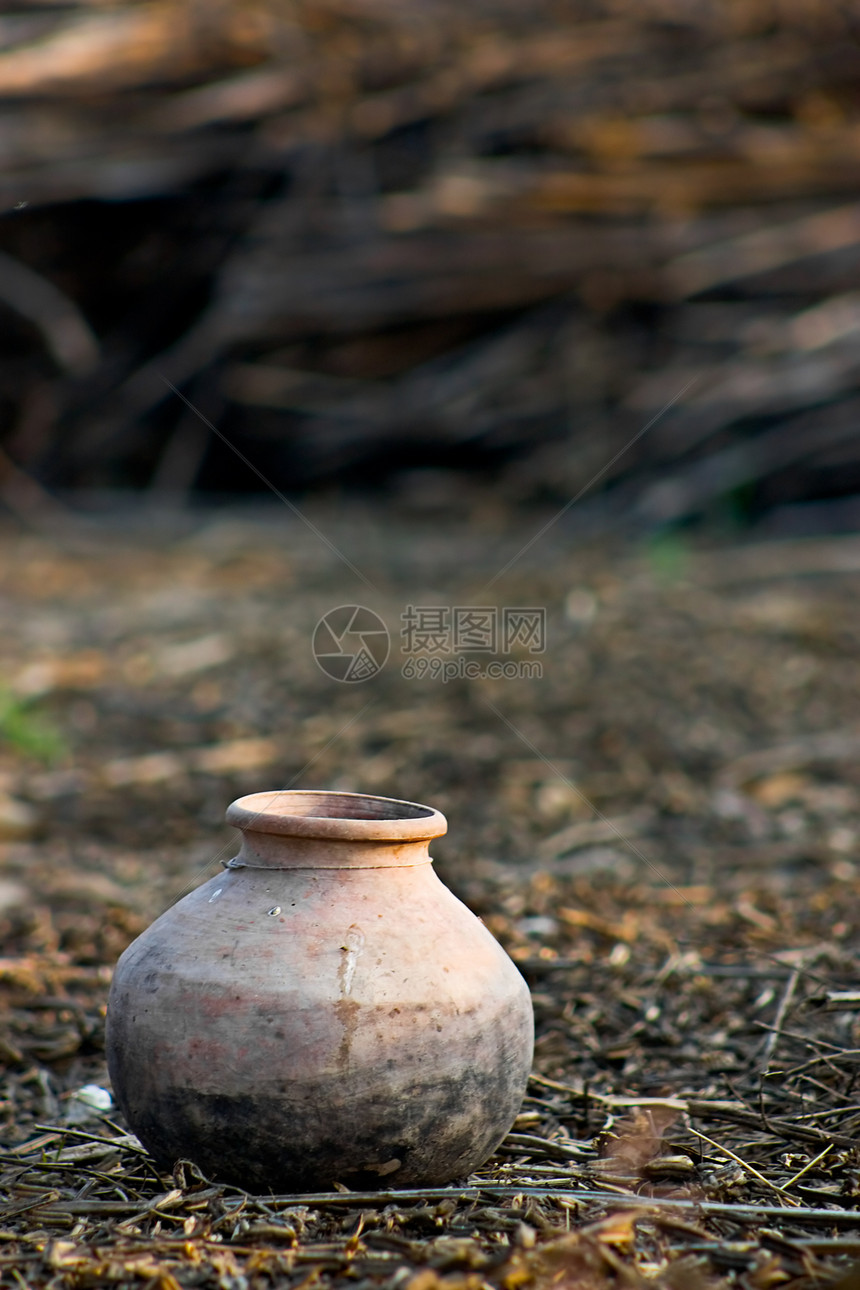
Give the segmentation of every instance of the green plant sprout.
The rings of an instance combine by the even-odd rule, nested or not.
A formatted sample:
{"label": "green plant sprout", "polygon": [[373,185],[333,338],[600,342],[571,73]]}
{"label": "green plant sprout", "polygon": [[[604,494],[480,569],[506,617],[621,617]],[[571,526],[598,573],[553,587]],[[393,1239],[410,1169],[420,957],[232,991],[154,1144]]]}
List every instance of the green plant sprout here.
{"label": "green plant sprout", "polygon": [[39,713],[34,710],[32,701],[22,700],[7,690],[0,689],[0,745],[5,743],[17,752],[45,763],[54,763],[60,760],[67,751],[67,745],[61,733]]}
{"label": "green plant sprout", "polygon": [[665,530],[652,538],[647,548],[647,559],[653,575],[657,581],[664,583],[675,583],[683,580],[689,568],[691,549],[683,535],[673,530]]}

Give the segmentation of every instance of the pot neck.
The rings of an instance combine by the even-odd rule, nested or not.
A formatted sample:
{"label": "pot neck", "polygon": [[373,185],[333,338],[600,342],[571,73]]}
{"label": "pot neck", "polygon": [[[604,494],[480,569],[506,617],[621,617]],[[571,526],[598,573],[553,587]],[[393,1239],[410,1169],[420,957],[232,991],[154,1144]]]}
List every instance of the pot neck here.
{"label": "pot neck", "polygon": [[287,869],[348,869],[413,867],[432,863],[429,853],[429,840],[405,841],[360,841],[344,839],[284,836],[245,828],[239,854],[226,864],[228,868]]}

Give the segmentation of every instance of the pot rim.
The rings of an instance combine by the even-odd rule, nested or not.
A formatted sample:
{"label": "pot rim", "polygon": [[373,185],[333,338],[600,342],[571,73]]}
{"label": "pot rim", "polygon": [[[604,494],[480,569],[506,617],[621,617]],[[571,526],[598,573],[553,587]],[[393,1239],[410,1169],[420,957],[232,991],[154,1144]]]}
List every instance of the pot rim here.
{"label": "pot rim", "polygon": [[262,791],[240,797],[227,808],[226,817],[228,823],[241,830],[274,835],[352,841],[419,841],[441,836],[447,832],[447,820],[441,812],[423,804],[380,796],[331,790],[302,790]]}

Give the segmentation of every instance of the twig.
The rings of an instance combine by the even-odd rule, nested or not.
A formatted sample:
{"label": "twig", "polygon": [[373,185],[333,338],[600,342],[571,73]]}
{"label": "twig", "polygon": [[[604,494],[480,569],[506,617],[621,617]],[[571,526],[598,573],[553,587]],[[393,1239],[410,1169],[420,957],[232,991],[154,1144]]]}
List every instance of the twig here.
{"label": "twig", "polygon": [[[688,1128],[689,1131],[737,1164],[764,1185],[778,1194],[782,1194],[780,1187],[772,1182],[737,1154],[708,1136],[692,1128]],[[797,1206],[798,1202],[793,1198],[785,1196],[786,1201],[793,1206]]]}
{"label": "twig", "polygon": [[767,1074],[775,1046],[780,1036],[781,1029],[795,992],[801,973],[803,964],[799,963],[794,968],[783,992],[777,1011],[771,1031],[766,1037],[762,1055],[763,1074]]}
{"label": "twig", "polygon": [[793,263],[805,257],[856,245],[860,240],[860,209],[853,203],[774,227],[767,227],[681,255],[671,262],[669,269],[670,280],[679,297],[693,295],[725,282],[733,281]]}
{"label": "twig", "polygon": [[95,368],[99,360],[99,344],[95,334],[76,305],[52,283],[31,268],[5,253],[0,252],[0,300],[29,321],[41,332],[47,348],[62,369],[72,375],[83,375]]}
{"label": "twig", "polygon": [[514,1133],[509,1133],[501,1145],[541,1154],[551,1159],[569,1161],[587,1159],[593,1155],[593,1151],[586,1151],[570,1143],[557,1142],[534,1135]]}
{"label": "twig", "polygon": [[[588,1099],[610,1107],[626,1107],[661,1106],[682,1111],[695,1117],[716,1119],[765,1130],[790,1140],[831,1143],[851,1149],[857,1146],[856,1140],[845,1135],[828,1133],[781,1119],[768,1118],[765,1123],[761,1116],[731,1103],[678,1097],[656,1098],[619,1097],[599,1094],[589,1089]],[[582,1100],[586,1097],[583,1091],[532,1074],[531,1080],[540,1085]]]}
{"label": "twig", "polygon": [[396,1205],[401,1203],[452,1199],[467,1202],[481,1201],[482,1196],[512,1197],[521,1195],[644,1209],[671,1210],[734,1218],[751,1222],[777,1217],[785,1220],[789,1211],[792,1223],[860,1226],[860,1210],[849,1210],[797,1207],[787,1211],[785,1206],[749,1203],[718,1202],[633,1195],[609,1195],[602,1191],[516,1184],[481,1184],[462,1187],[417,1188],[374,1192],[334,1192],[286,1194],[266,1197],[266,1207],[356,1207]]}
{"label": "twig", "polygon": [[810,1161],[787,1182],[781,1186],[781,1190],[785,1191],[792,1186],[822,1160],[834,1148],[832,1143],[826,1146],[814,1159]]}

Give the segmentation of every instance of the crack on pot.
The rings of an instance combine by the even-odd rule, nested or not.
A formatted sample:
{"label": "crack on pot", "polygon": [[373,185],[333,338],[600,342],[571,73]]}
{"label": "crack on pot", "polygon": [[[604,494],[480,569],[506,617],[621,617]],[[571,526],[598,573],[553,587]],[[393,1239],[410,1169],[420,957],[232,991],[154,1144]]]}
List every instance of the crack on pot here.
{"label": "crack on pot", "polygon": [[341,951],[344,955],[339,966],[338,973],[342,993],[345,997],[350,994],[358,959],[365,942],[364,934],[358,926],[353,923],[347,931],[344,943],[341,947]]}
{"label": "crack on pot", "polygon": [[349,997],[351,992],[358,959],[365,942],[365,935],[358,926],[353,923],[348,930],[340,947],[341,955],[338,971],[341,998],[335,1003],[335,1013],[343,1028],[343,1033],[338,1052],[338,1065],[345,1074],[349,1068],[350,1052],[358,1021],[359,1003]]}

